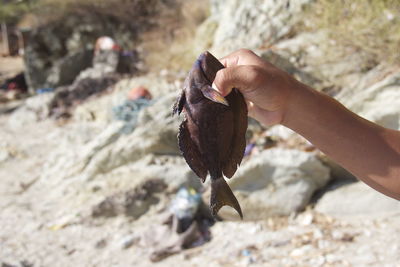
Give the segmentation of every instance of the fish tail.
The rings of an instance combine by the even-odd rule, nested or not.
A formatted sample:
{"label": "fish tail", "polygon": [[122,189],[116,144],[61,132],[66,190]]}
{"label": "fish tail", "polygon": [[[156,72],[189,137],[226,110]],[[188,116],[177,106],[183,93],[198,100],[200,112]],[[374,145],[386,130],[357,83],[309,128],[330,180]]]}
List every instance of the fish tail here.
{"label": "fish tail", "polygon": [[223,177],[222,177],[215,179],[211,179],[211,195],[210,206],[212,215],[215,217],[222,206],[226,205],[230,206],[236,210],[242,219],[243,219],[243,215],[238,201],[230,188]]}

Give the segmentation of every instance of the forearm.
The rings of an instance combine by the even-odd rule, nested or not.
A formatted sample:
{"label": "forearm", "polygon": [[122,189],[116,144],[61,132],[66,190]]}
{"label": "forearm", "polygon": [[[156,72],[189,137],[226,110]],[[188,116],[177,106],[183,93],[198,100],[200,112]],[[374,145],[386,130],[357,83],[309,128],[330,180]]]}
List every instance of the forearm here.
{"label": "forearm", "polygon": [[351,112],[338,102],[332,98],[309,88],[302,84],[298,83],[298,86],[292,92],[282,124],[297,132],[306,138],[328,156],[343,166],[357,177],[377,190],[387,195],[400,200],[400,133],[396,131],[383,128],[366,120]]}

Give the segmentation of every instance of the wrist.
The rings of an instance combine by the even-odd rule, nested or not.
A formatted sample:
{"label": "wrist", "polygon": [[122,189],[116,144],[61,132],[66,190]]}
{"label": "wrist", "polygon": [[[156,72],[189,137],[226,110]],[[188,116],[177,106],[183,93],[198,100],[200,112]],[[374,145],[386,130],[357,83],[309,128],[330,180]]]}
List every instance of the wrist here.
{"label": "wrist", "polygon": [[315,97],[318,92],[314,90],[306,85],[292,78],[292,80],[289,84],[287,91],[288,91],[286,104],[284,108],[282,121],[281,124],[296,131],[299,123],[306,115],[307,110],[307,106],[309,107],[311,103],[313,103]]}

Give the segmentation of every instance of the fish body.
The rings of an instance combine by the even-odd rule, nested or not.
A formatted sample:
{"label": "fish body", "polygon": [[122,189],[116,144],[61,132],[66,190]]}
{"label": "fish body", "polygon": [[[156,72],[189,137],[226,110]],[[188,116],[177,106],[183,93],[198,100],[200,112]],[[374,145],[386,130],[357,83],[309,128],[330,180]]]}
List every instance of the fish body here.
{"label": "fish body", "polygon": [[208,52],[203,52],[195,62],[185,82],[183,90],[174,107],[174,113],[180,113],[184,110],[185,118],[179,127],[178,141],[179,147],[187,163],[200,179],[204,182],[209,173],[211,180],[211,195],[210,204],[211,212],[215,216],[220,208],[225,205],[231,206],[243,217],[239,203],[223,177],[231,178],[234,174],[243,157],[246,143],[245,136],[247,125],[247,106],[241,93],[235,89],[225,98],[211,87],[217,71],[224,67],[215,57]]}

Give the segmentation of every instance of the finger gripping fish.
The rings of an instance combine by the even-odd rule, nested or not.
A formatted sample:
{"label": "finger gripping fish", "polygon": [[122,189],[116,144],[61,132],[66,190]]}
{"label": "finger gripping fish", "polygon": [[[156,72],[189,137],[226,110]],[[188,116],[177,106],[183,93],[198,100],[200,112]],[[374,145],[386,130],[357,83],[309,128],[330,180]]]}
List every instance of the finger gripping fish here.
{"label": "finger gripping fish", "polygon": [[225,98],[215,90],[211,86],[218,70],[225,68],[211,53],[205,52],[197,59],[187,77],[181,94],[174,106],[173,114],[184,111],[185,117],[179,128],[178,143],[183,156],[190,167],[204,183],[208,173],[211,179],[211,194],[210,205],[211,211],[214,217],[221,207],[225,205],[233,207],[243,219],[241,208],[235,196],[223,177],[231,178],[234,174],[243,157],[246,143],[245,136],[247,125],[247,106],[241,93],[236,88]]}

